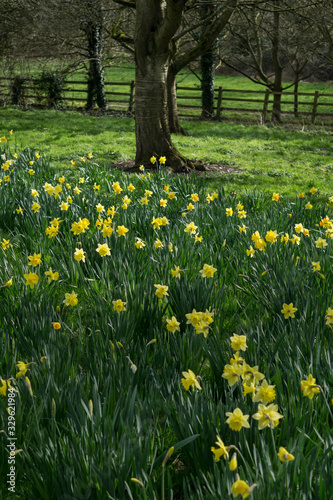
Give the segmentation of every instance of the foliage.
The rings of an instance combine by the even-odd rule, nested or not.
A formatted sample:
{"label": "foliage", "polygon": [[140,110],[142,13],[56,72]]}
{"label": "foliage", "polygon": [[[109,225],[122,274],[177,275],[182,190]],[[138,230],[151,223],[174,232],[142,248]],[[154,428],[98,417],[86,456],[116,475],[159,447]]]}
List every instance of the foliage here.
{"label": "foliage", "polygon": [[46,97],[48,106],[49,108],[56,107],[62,100],[62,96],[64,92],[65,84],[65,76],[61,73],[57,71],[52,71],[44,70],[39,77],[35,80],[35,85],[40,92]]}
{"label": "foliage", "polygon": [[[242,195],[228,194],[221,188],[208,194],[205,178],[171,177],[160,161],[160,171],[128,175],[97,163],[93,154],[82,151],[75,170],[59,171],[42,152],[27,148],[12,156],[10,137],[2,142],[0,178],[0,283],[1,379],[10,381],[17,391],[15,421],[18,453],[16,460],[16,494],[25,498],[117,498],[150,499],[171,498],[206,499],[227,498],[237,475],[223,458],[217,463],[211,450],[218,434],[227,446],[236,446],[239,476],[250,485],[257,483],[251,498],[323,499],[333,496],[332,469],[332,332],[327,311],[332,307],[332,196],[323,198],[317,190],[304,189],[304,197],[285,198],[255,190]],[[234,333],[247,336],[247,350],[239,353],[251,367],[258,365],[268,383],[275,386],[276,402],[282,416],[277,427],[260,429],[252,417],[259,408],[250,395],[244,396],[241,382],[231,385],[221,376],[235,353],[231,337]],[[0,395],[1,471],[8,469],[7,434],[7,397]],[[226,414],[239,407],[249,417],[250,429],[230,430]],[[194,311],[214,313],[212,322],[197,332],[186,316]],[[311,400],[302,394],[301,385],[311,373],[320,388]],[[201,387],[187,390],[180,379],[191,369]],[[285,447],[296,459],[284,463],[278,458],[279,447]],[[179,330],[172,333],[165,328],[173,315],[179,321]],[[286,320],[281,311],[292,303],[297,312]],[[36,273],[39,282],[31,287],[26,285],[28,273]],[[261,251],[253,236],[258,230],[266,246]],[[156,284],[167,286],[167,295],[157,298]],[[76,294],[79,302],[66,306],[66,294]],[[106,244],[112,253],[103,257],[97,246]],[[17,378],[19,361],[31,365]],[[3,482],[0,488],[2,498],[12,498]],[[327,246],[318,244],[319,237],[326,240]],[[314,270],[314,261],[320,263],[320,270]],[[120,237],[123,225],[129,232]],[[291,240],[280,241],[287,232]],[[213,267],[204,275],[205,264]],[[180,277],[173,275],[178,265]],[[254,254],[246,252],[253,246]]]}
{"label": "foliage", "polygon": [[23,87],[24,83],[24,79],[21,75],[16,75],[12,81],[11,83],[10,90],[11,100],[11,104],[16,105],[22,105],[23,103],[24,93],[24,89]]}

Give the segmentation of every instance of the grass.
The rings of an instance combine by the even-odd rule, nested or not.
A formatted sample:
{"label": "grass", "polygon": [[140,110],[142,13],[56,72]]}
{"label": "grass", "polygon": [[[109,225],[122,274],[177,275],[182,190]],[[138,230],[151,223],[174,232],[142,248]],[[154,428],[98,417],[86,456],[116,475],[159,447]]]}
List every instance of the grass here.
{"label": "grass", "polygon": [[[332,466],[332,320],[332,233],[333,199],[318,193],[281,197],[273,202],[271,195],[260,190],[227,194],[222,185],[208,197],[206,177],[173,177],[162,169],[154,174],[127,175],[93,159],[80,164],[79,172],[49,158],[60,151],[61,134],[50,127],[55,114],[39,113],[41,129],[48,123],[55,143],[31,143],[15,159],[8,149],[14,145],[3,142],[1,154],[7,156],[0,170],[0,362],[0,469],[8,474],[8,417],[14,418],[17,455],[15,460],[16,492],[10,493],[4,480],[0,486],[0,496],[6,500],[21,498],[51,500],[62,498],[212,500],[232,497],[231,489],[238,475],[249,485],[257,484],[251,496],[255,500],[325,499],[333,497]],[[274,400],[282,417],[276,427],[259,429],[253,416],[260,408],[250,395],[243,396],[243,385],[256,366],[275,391]],[[233,334],[246,336],[247,348],[239,352],[238,366],[250,365],[233,386],[222,375],[236,357]],[[215,462],[213,452],[217,435],[237,453],[238,467],[232,472],[226,459]],[[228,413],[238,408],[249,417],[250,428],[232,429],[227,422]],[[15,416],[7,412],[9,402],[5,380],[11,379],[15,392]],[[27,142],[36,133],[28,120],[16,134]],[[321,388],[310,387],[310,400],[300,388],[311,373]],[[184,372],[193,371],[201,388],[186,388]],[[281,446],[294,456],[294,460],[282,463],[277,454]],[[294,318],[282,315],[283,304],[295,307]],[[62,116],[73,126],[81,120],[75,113]],[[166,327],[174,315],[179,327],[172,334]],[[17,362],[32,363],[18,378]],[[97,251],[100,244],[109,246],[110,255],[103,256]],[[166,286],[167,295],[156,296],[157,285]],[[36,285],[27,286],[30,272],[38,277]],[[75,293],[78,300],[67,306],[68,294]],[[88,153],[90,144],[75,150],[79,155]],[[174,451],[166,464],[162,462],[171,446]],[[126,236],[118,236],[121,225],[128,229]],[[50,282],[45,274],[51,270],[56,274]],[[101,118],[107,130],[112,119]],[[21,122],[11,109],[17,128]],[[38,202],[40,208],[32,211],[32,202]],[[86,259],[75,258],[81,249]],[[193,309],[201,313],[199,325]],[[132,199],[124,207],[124,195]],[[48,138],[39,131],[39,141]],[[89,117],[90,126],[99,124]]]}
{"label": "grass", "polygon": [[[333,169],[332,156],[333,149],[330,130],[325,127],[277,127],[253,125],[249,126],[227,123],[194,122],[190,121],[182,124],[191,136],[173,136],[174,142],[181,152],[190,158],[206,162],[226,165],[242,170],[231,174],[212,176],[207,179],[208,186],[215,188],[223,186],[226,192],[242,193],[251,188],[256,188],[269,192],[278,192],[285,196],[292,196],[299,191],[307,191],[315,185],[325,195],[331,194],[333,190],[332,173]],[[129,118],[122,118],[103,116],[90,116],[71,111],[22,110],[11,107],[0,108],[0,127],[9,139],[11,149],[23,149],[33,144],[35,148],[45,152],[52,161],[52,168],[56,171],[75,172],[80,164],[80,158],[92,152],[99,165],[108,165],[114,162],[133,159],[135,155],[134,121]],[[8,133],[11,129],[15,130],[13,136],[9,137]],[[75,168],[71,164],[71,159],[76,161]]]}

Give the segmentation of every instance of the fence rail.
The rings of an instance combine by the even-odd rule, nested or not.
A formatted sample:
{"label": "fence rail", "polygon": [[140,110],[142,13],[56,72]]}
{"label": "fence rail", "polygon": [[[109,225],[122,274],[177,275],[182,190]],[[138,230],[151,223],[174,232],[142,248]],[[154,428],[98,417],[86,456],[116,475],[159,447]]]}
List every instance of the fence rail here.
{"label": "fence rail", "polygon": [[[333,93],[307,92],[272,92],[268,89],[262,90],[227,89],[221,86],[215,89],[213,118],[221,119],[231,113],[252,113],[259,114],[264,123],[267,119],[268,114],[272,112],[274,94],[281,94],[281,115],[308,116],[313,124],[317,117],[332,117]],[[109,109],[132,112],[135,105],[135,82],[107,81],[105,85],[105,92]],[[195,87],[177,86],[177,101],[180,117],[191,118],[199,118],[201,113],[197,114],[201,107],[201,88]],[[72,105],[72,107],[84,106],[87,98],[87,81],[73,80],[65,81],[65,87],[61,100]],[[37,81],[32,78],[24,78],[22,84],[22,91],[20,99],[24,105],[43,104],[47,98],[38,88]],[[13,80],[9,78],[0,78],[0,103],[7,104],[12,102],[11,86]],[[240,106],[242,102],[246,106]]]}

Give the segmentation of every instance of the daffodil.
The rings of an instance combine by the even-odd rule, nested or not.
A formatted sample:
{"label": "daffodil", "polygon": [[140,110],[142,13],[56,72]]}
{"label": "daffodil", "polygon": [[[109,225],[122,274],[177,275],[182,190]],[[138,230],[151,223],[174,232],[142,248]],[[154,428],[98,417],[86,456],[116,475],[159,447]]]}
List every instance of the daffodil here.
{"label": "daffodil", "polygon": [[154,287],[156,287],[155,295],[159,298],[164,298],[162,297],[168,296],[168,286],[158,284],[154,284]]}
{"label": "daffodil", "polygon": [[73,306],[77,305],[78,301],[77,295],[74,291],[70,293],[65,293],[65,298],[62,302],[66,305],[64,306]]}
{"label": "daffodil", "polygon": [[28,256],[29,263],[27,264],[35,267],[41,263],[41,254],[37,254],[35,252],[33,256]]}
{"label": "daffodil", "polygon": [[226,412],[226,416],[229,418],[225,421],[227,422],[231,430],[238,431],[240,431],[242,427],[249,428],[250,428],[250,425],[248,421],[249,417],[249,415],[244,415],[242,411],[238,408],[237,408],[232,412]]}
{"label": "daffodil", "polygon": [[316,380],[317,379],[313,378],[312,374],[309,374],[307,380],[302,380],[301,383],[301,388],[303,392],[303,396],[309,397],[309,399],[313,399],[314,395],[319,394],[321,389],[320,386],[316,384]]}
{"label": "daffodil", "polygon": [[227,459],[229,458],[228,447],[225,446],[225,445],[219,436],[216,436],[217,440],[215,444],[219,447],[218,448],[212,447],[211,448],[212,453],[213,451],[215,461],[217,462],[220,461],[221,457],[225,458],[223,459]]}
{"label": "daffodil", "polygon": [[200,390],[202,389],[199,383],[195,374],[190,370],[187,371],[189,372],[182,372],[182,374],[184,378],[181,379],[181,382],[185,390],[190,390],[188,389],[192,386],[195,387]]}
{"label": "daffodil", "polygon": [[242,366],[240,366],[234,363],[235,364],[230,365],[228,364],[224,366],[224,371],[222,375],[222,377],[229,381],[228,382],[228,383],[230,387],[231,387],[240,380],[243,372],[243,370]]}
{"label": "daffodil", "polygon": [[247,256],[251,258],[253,258],[254,254],[255,254],[255,250],[253,248],[251,244],[250,249],[246,249]]}
{"label": "daffodil", "polygon": [[259,366],[256,366],[252,367],[246,363],[244,363],[242,369],[243,367],[243,371],[242,376],[243,380],[249,383],[253,383],[256,385],[262,380],[264,379],[265,375],[259,372],[258,367]]}
{"label": "daffodil", "polygon": [[326,239],[324,239],[320,237],[315,242],[317,248],[322,248],[322,249],[326,247],[328,245]]}
{"label": "daffodil", "polygon": [[110,249],[107,244],[108,243],[103,243],[105,244],[98,244],[98,248],[96,250],[99,254],[99,255],[103,257],[111,255]]}
{"label": "daffodil", "polygon": [[12,245],[9,240],[7,240],[3,238],[1,244],[2,248],[5,250],[9,249]]}
{"label": "daffodil", "polygon": [[5,397],[7,393],[7,389],[11,387],[12,387],[9,380],[3,380],[0,376],[0,395],[4,397]]}
{"label": "daffodil", "polygon": [[273,231],[271,230],[267,232],[265,238],[266,241],[271,243],[272,244],[277,241],[277,231]]}
{"label": "daffodil", "polygon": [[242,351],[246,351],[247,347],[247,339],[245,335],[238,335],[234,333],[232,337],[230,337],[231,342],[231,346],[233,350],[237,351],[242,350]]}
{"label": "daffodil", "polygon": [[180,268],[179,266],[175,266],[175,269],[171,269],[171,275],[176,278],[180,278],[181,274],[180,276]]}
{"label": "daffodil", "polygon": [[272,404],[268,406],[262,404],[258,404],[258,412],[251,417],[258,421],[259,427],[259,431],[267,427],[275,428],[278,424],[280,419],[284,417],[278,412],[278,405]]}
{"label": "daffodil", "polygon": [[122,236],[126,237],[126,233],[130,230],[128,229],[123,225],[122,226],[118,226],[117,230],[118,236],[118,237]]}
{"label": "daffodil", "polygon": [[184,228],[184,232],[186,232],[190,234],[191,235],[196,233],[196,230],[198,226],[195,225],[194,222],[189,222],[191,223],[187,224],[185,230]]}
{"label": "daffodil", "polygon": [[280,447],[279,449],[278,456],[281,462],[287,462],[291,461],[295,459],[294,455],[290,454],[284,447]]}
{"label": "daffodil", "polygon": [[79,262],[79,261],[83,260],[81,261],[85,262],[85,254],[86,252],[81,248],[76,248],[74,254],[74,259]]}
{"label": "daffodil", "polygon": [[276,386],[269,385],[267,381],[264,379],[259,387],[256,388],[256,392],[253,397],[251,401],[255,402],[269,403],[275,400],[276,394],[274,388]]}
{"label": "daffodil", "polygon": [[38,213],[41,207],[37,202],[33,202],[35,203],[32,203],[31,207],[34,213]]}
{"label": "daffodil", "polygon": [[200,273],[203,278],[209,278],[213,277],[214,273],[218,270],[211,265],[205,264],[204,263],[203,269],[199,271]]}
{"label": "daffodil", "polygon": [[38,283],[39,279],[38,275],[36,273],[32,273],[30,272],[29,274],[25,274],[23,275],[26,280],[25,286],[30,286],[30,287],[32,290],[37,283]]}
{"label": "daffodil", "polygon": [[314,272],[319,271],[321,270],[321,266],[319,261],[315,262],[312,262],[312,267],[313,265],[312,271]]}
{"label": "daffodil", "polygon": [[235,453],[233,453],[232,457],[229,463],[229,468],[231,471],[235,471],[237,467],[237,454]]}
{"label": "daffodil", "polygon": [[52,268],[50,266],[49,270],[44,273],[46,275],[48,279],[48,283],[51,283],[51,281],[57,281],[59,278],[59,273],[57,272],[53,272]]}
{"label": "daffodil", "polygon": [[253,491],[256,486],[256,484],[254,484],[250,487],[244,480],[238,479],[233,483],[233,484],[231,488],[231,493],[236,497],[239,495],[241,495],[243,499],[247,498]]}
{"label": "daffodil", "polygon": [[174,331],[180,331],[180,324],[175,317],[174,315],[171,319],[166,319],[167,324],[166,327],[169,332],[174,333],[176,332]]}
{"label": "daffodil", "polygon": [[333,309],[329,307],[328,306],[328,310],[327,308],[325,319],[326,319],[326,325],[329,325],[333,324]]}
{"label": "daffodil", "polygon": [[137,249],[141,249],[145,247],[145,242],[139,238],[137,238],[137,242],[136,240],[135,245]]}
{"label": "daffodil", "polygon": [[295,313],[298,309],[293,306],[293,303],[288,304],[284,303],[283,305],[283,309],[281,311],[284,316],[285,319],[292,318],[296,317],[295,316]]}
{"label": "daffodil", "polygon": [[121,301],[123,300],[119,299],[115,301],[112,301],[113,306],[114,310],[118,312],[118,313],[124,311],[125,309],[125,305],[128,303]]}

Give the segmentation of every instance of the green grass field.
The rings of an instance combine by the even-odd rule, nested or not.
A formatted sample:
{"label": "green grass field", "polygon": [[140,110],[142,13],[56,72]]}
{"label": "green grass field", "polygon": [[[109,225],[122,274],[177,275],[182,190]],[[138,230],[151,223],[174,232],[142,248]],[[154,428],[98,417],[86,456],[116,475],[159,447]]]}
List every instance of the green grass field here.
{"label": "green grass field", "polygon": [[[242,193],[255,188],[270,192],[276,191],[285,196],[294,196],[296,192],[308,191],[315,185],[324,196],[333,194],[333,163],[332,159],[333,147],[330,129],[325,127],[296,127],[246,126],[241,124],[189,121],[182,124],[191,136],[173,136],[174,142],[181,152],[192,159],[234,167],[242,171],[221,176],[211,176],[207,179],[208,187],[215,188],[223,187],[228,192]],[[127,118],[83,115],[74,111],[22,110],[11,107],[0,108],[0,128],[7,137],[11,152],[31,146],[45,153],[52,161],[52,167],[55,173],[68,172],[75,176],[79,176],[80,158],[92,152],[96,161],[105,167],[115,162],[133,159],[135,154],[134,120]],[[76,161],[75,167],[71,166],[71,159]],[[9,137],[8,130],[13,130],[13,135]]]}
{"label": "green grass field", "polygon": [[[257,500],[325,500],[333,497],[332,423],[332,345],[333,303],[332,290],[333,194],[325,172],[329,162],[329,135],[279,129],[189,123],[193,137],[179,138],[176,143],[187,154],[232,162],[240,166],[255,179],[261,179],[266,192],[248,181],[215,179],[212,186],[205,177],[174,177],[162,169],[156,173],[127,174],[108,167],[110,160],[133,156],[133,121],[120,119],[84,117],[76,113],[22,111],[1,109],[2,134],[0,179],[0,468],[4,478],[14,466],[15,492],[3,480],[0,485],[2,499],[173,499],[210,500],[247,497]],[[9,437],[17,438],[10,456]],[[263,175],[272,171],[289,175]]]}

